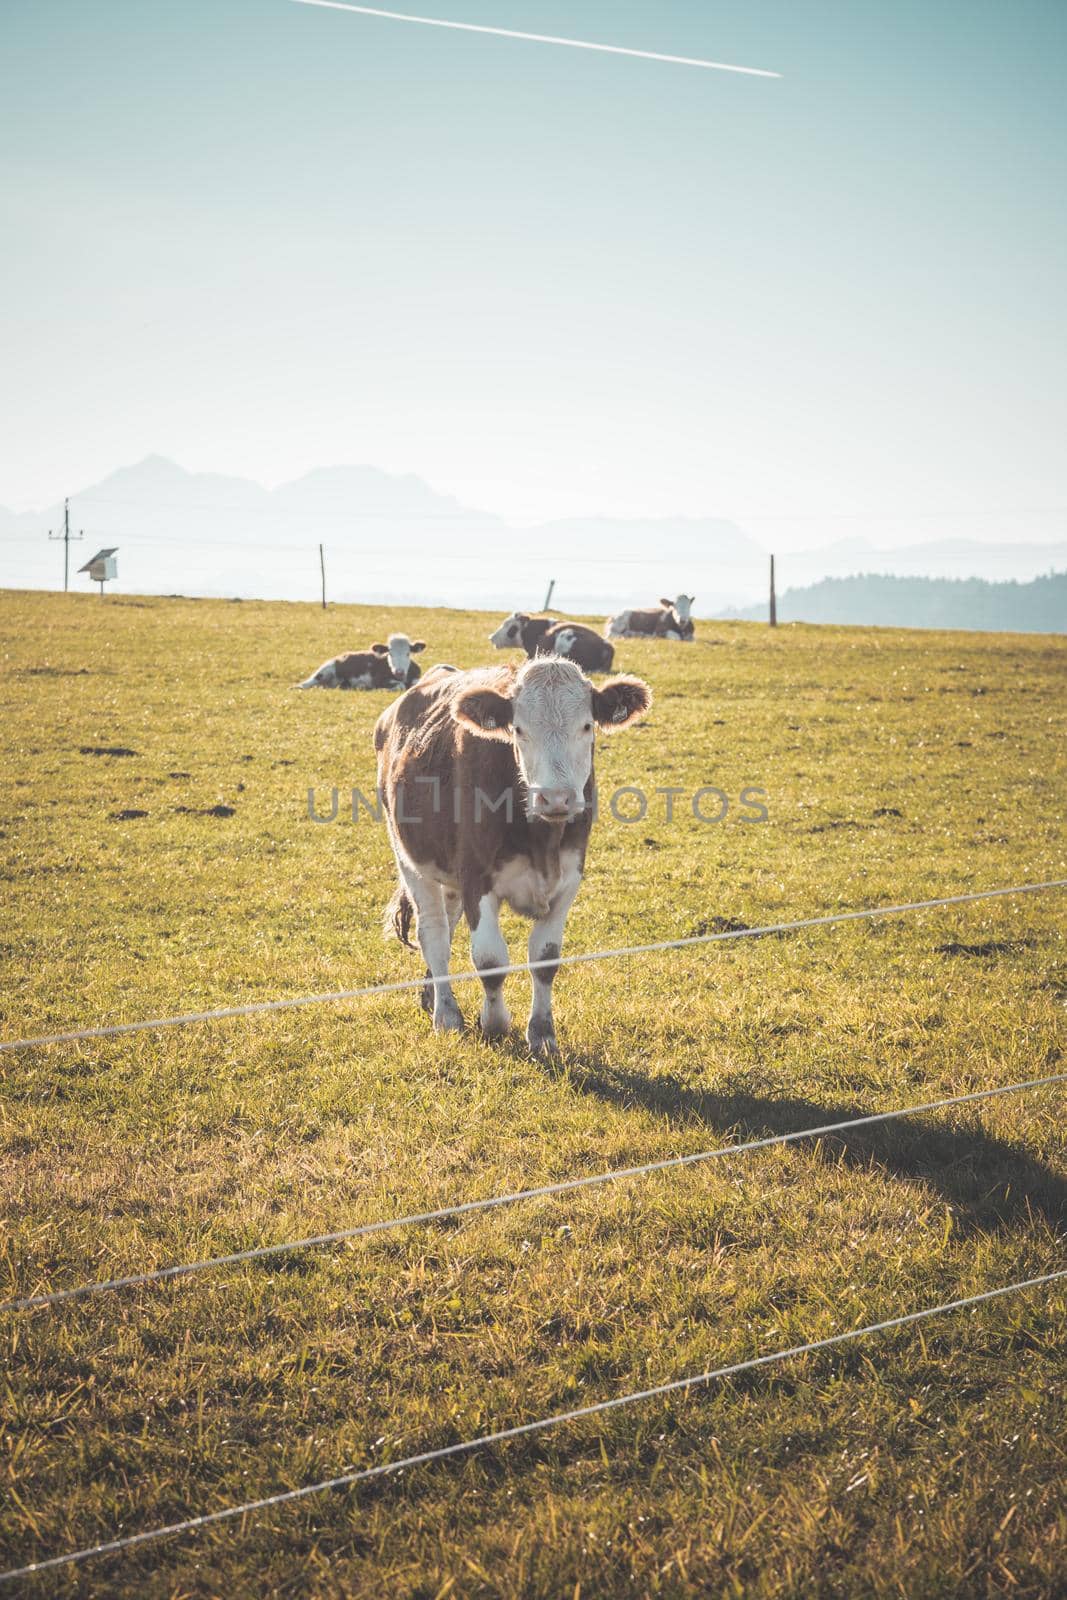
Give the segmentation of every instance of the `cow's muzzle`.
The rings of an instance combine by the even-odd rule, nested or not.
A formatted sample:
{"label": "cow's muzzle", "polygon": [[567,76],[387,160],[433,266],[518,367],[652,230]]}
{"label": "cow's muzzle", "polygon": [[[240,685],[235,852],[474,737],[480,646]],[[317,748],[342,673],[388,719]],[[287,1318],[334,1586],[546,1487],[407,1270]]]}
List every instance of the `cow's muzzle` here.
{"label": "cow's muzzle", "polygon": [[553,822],[568,821],[582,814],[586,807],[585,798],[567,789],[533,789],[530,794],[527,807],[527,813],[530,818]]}

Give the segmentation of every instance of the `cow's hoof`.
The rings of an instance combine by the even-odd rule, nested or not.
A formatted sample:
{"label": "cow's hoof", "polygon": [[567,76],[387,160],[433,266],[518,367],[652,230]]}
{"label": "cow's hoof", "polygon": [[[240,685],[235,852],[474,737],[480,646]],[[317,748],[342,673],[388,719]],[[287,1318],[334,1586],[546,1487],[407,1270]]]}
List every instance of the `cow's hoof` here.
{"label": "cow's hoof", "polygon": [[558,1054],[558,1043],[553,1029],[537,1025],[531,1022],[527,1029],[526,1035],[527,1043],[532,1054],[541,1057],[550,1057]]}
{"label": "cow's hoof", "polygon": [[448,1032],[453,1031],[462,1032],[465,1026],[463,1017],[457,1007],[437,1012],[433,1018],[433,1027],[435,1032]]}
{"label": "cow's hoof", "polygon": [[506,1012],[487,1015],[483,1012],[479,1019],[479,1027],[482,1034],[486,1039],[497,1039],[505,1036],[511,1031],[512,1021],[510,1014]]}

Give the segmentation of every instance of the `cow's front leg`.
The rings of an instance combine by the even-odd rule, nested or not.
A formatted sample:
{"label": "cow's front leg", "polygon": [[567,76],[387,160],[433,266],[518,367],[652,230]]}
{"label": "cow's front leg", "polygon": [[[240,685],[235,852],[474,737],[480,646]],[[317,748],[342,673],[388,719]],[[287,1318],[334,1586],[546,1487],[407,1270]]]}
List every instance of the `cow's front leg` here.
{"label": "cow's front leg", "polygon": [[[500,900],[494,895],[486,894],[480,899],[477,910],[477,922],[471,934],[471,950],[474,964],[478,971],[508,965],[509,953],[499,925]],[[507,1033],[511,1025],[511,1018],[503,994],[505,979],[503,973],[489,977],[483,976],[484,1000],[480,1017],[480,1028],[487,1037],[496,1037]]]}
{"label": "cow's front leg", "polygon": [[552,1010],[552,990],[563,940],[563,932],[567,916],[581,882],[581,876],[576,865],[562,880],[546,915],[534,923],[529,939],[528,958],[531,963],[542,962],[550,963],[531,972],[533,1002],[525,1038],[534,1054],[549,1055],[557,1049]]}
{"label": "cow's front leg", "polygon": [[402,875],[416,906],[417,916],[417,934],[421,951],[426,962],[428,979],[445,980],[433,982],[433,1026],[436,1031],[462,1030],[464,1022],[448,979],[452,928],[454,924],[450,915],[450,898],[440,886],[405,868]]}

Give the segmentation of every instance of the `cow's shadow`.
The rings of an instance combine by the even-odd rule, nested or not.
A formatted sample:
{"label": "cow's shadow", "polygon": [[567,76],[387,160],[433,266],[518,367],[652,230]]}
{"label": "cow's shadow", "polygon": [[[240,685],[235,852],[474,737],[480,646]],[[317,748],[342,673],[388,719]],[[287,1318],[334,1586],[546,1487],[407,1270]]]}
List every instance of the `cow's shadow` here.
{"label": "cow's shadow", "polygon": [[[908,1116],[798,1143],[803,1150],[816,1150],[822,1161],[878,1171],[929,1186],[953,1206],[956,1226],[963,1231],[991,1231],[1043,1218],[1055,1232],[1067,1226],[1067,1176],[1018,1146],[977,1129],[952,1127],[941,1111],[931,1116]],[[678,1123],[703,1125],[714,1132],[716,1145],[797,1132],[870,1114],[876,1107],[838,1102],[823,1104],[799,1097],[763,1097],[739,1091],[723,1093],[692,1086],[671,1074],[650,1077],[609,1062],[598,1053],[567,1050],[562,1058],[537,1062],[541,1069],[581,1092],[623,1108],[639,1108]]]}

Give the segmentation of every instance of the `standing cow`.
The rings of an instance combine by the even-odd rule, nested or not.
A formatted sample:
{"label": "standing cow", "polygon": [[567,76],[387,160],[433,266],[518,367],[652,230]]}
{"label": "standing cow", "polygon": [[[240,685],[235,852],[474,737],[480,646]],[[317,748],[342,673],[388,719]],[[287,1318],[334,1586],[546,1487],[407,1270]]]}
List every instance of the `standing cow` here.
{"label": "standing cow", "polygon": [[673,600],[661,598],[658,607],[640,610],[634,609],[624,610],[607,620],[605,632],[610,637],[652,637],[688,641],[694,638],[694,626],[691,616],[691,608],[695,597],[680,594]]}
{"label": "standing cow", "polygon": [[418,664],[410,658],[425,649],[425,641],[412,641],[404,634],[395,634],[390,636],[387,644],[375,643],[366,651],[348,652],[329,660],[296,687],[307,690],[313,687],[369,690],[406,688],[416,682],[422,674]]}
{"label": "standing cow", "polygon": [[525,613],[517,612],[506,618],[489,637],[489,642],[498,648],[523,648],[528,658],[538,655],[557,655],[573,661],[586,672],[610,672],[614,658],[614,649],[603,636],[583,624],[568,622],[554,622],[550,617],[533,617]]}
{"label": "standing cow", "polygon": [[[634,677],[617,677],[598,689],[573,662],[540,656],[517,668],[459,671],[435,668],[382,714],[375,728],[379,788],[400,878],[385,923],[408,945],[413,919],[430,980],[422,996],[437,1031],[463,1028],[463,1019],[447,979],[453,933],[462,914],[470,927],[473,962],[481,970],[508,965],[509,957],[498,919],[503,904],[532,921],[528,961],[548,963],[532,972],[533,1002],[526,1037],[533,1052],[550,1053],[556,1046],[551,1000],[566,917],[581,882],[594,807],[594,747],[596,727],[616,731],[643,716],[652,701],[648,686]],[[482,1031],[489,1037],[505,1033],[510,1026],[502,975],[483,977]]]}

